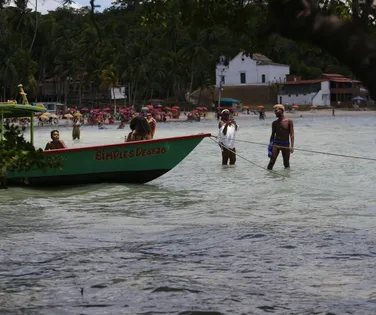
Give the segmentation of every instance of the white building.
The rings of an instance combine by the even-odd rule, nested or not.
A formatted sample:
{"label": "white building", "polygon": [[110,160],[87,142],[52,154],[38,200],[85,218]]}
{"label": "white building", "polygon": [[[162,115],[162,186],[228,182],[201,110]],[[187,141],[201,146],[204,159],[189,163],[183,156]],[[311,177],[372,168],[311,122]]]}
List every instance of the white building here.
{"label": "white building", "polygon": [[281,104],[286,104],[293,105],[291,104],[302,105],[329,106],[331,105],[331,100],[330,81],[326,79],[317,79],[315,80],[298,80],[288,81],[284,83],[279,92],[277,98],[277,102]]}
{"label": "white building", "polygon": [[111,94],[111,99],[122,99],[127,98],[126,91],[126,89],[123,85],[122,87],[110,88],[109,90]]}
{"label": "white building", "polygon": [[[223,57],[220,58],[220,62],[216,67],[216,87],[223,86],[221,87],[232,86],[255,85],[268,85],[272,83],[281,83],[285,82],[286,77],[290,72],[290,66],[276,63],[261,54],[253,54],[252,58],[247,56],[240,52],[236,57],[229,61],[227,66]],[[222,85],[220,84],[222,79]]]}

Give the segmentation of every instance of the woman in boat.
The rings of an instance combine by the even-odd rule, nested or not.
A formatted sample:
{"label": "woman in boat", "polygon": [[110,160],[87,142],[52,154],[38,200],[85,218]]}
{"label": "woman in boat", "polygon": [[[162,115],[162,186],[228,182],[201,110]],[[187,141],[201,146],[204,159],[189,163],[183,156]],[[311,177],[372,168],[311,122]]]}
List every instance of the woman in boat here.
{"label": "woman in boat", "polygon": [[138,117],[134,117],[130,123],[130,127],[132,131],[129,133],[126,139],[126,142],[132,141],[147,140],[152,139],[151,134],[151,129],[149,124],[146,118],[142,116],[136,116]]}
{"label": "woman in boat", "polygon": [[46,145],[45,150],[51,150],[62,149],[67,148],[67,147],[63,141],[59,139],[59,131],[57,130],[52,130],[51,133],[51,137],[52,141],[48,142]]}

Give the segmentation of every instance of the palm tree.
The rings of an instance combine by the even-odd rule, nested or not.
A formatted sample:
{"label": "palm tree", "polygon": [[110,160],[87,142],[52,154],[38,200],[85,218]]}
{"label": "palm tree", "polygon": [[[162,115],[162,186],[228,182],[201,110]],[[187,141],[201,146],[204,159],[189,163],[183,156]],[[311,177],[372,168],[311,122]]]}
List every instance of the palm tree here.
{"label": "palm tree", "polygon": [[110,88],[113,93],[115,108],[114,106],[114,111],[115,115],[117,113],[117,109],[115,92],[115,88],[120,86],[119,85],[119,79],[116,73],[116,71],[113,65],[109,65],[107,69],[102,70],[100,75],[101,83],[100,87],[103,88]]}

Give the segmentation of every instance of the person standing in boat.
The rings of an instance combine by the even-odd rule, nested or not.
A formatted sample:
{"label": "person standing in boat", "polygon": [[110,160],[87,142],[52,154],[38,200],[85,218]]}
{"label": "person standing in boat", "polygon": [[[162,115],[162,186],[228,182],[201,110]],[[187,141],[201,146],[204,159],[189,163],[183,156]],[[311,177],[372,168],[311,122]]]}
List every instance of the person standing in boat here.
{"label": "person standing in boat", "polygon": [[80,137],[80,131],[81,123],[78,117],[75,117],[73,123],[72,136],[73,140],[78,139],[79,141]]}
{"label": "person standing in boat", "polygon": [[46,145],[45,150],[51,150],[62,149],[67,148],[67,147],[63,141],[59,139],[59,131],[57,130],[52,130],[51,133],[51,137],[52,141],[48,142]]}
{"label": "person standing in boat", "polygon": [[290,153],[294,153],[294,127],[293,120],[289,119],[284,116],[284,106],[280,104],[274,105],[274,110],[275,114],[278,119],[272,123],[272,131],[270,139],[269,149],[269,153],[270,161],[267,168],[270,170],[272,170],[280,151],[282,150],[283,162],[285,168],[290,168]]}
{"label": "person standing in boat", "polygon": [[234,165],[236,161],[235,137],[239,126],[236,123],[236,122],[230,114],[230,110],[226,109],[221,112],[221,120],[218,125],[219,131],[218,138],[222,153],[222,165],[228,165],[226,164]]}

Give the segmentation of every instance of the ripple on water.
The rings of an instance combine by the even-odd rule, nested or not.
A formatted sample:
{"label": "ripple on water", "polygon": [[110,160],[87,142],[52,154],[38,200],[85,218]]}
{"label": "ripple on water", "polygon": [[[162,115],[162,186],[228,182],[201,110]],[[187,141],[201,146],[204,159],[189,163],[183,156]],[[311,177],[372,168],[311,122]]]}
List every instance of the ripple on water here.
{"label": "ripple on water", "polygon": [[[255,142],[266,142],[264,146],[238,142],[238,153],[256,164],[251,164],[238,157],[236,167],[221,167],[219,146],[207,138],[176,168],[162,177],[146,185],[122,185],[106,184],[47,189],[13,188],[0,192],[0,312],[7,314],[196,314],[326,314],[376,314],[374,283],[376,276],[374,264],[376,254],[374,233],[376,205],[373,188],[376,176],[373,163],[295,151],[291,158],[291,170],[284,170],[280,156],[274,169],[281,175],[261,169],[267,165],[266,144],[270,135],[271,118],[264,122],[240,116],[238,138]],[[374,118],[331,118],[296,118],[296,148],[350,154],[359,151],[365,156],[374,156],[376,151],[373,138]],[[100,141],[112,142],[125,134],[124,130],[109,129],[99,134],[95,128],[83,127],[81,143],[70,143],[70,128],[61,128],[62,137],[71,146],[94,144]],[[195,124],[158,124],[158,135],[163,136],[208,132],[217,133],[216,120]],[[49,139],[47,129],[39,129],[36,134],[39,142],[43,144]]]}

